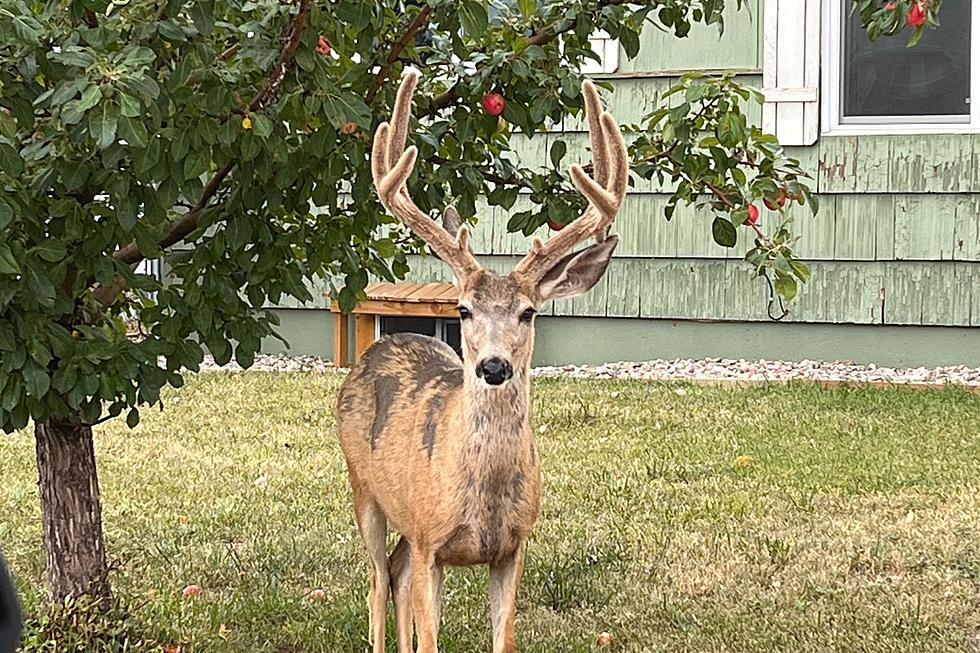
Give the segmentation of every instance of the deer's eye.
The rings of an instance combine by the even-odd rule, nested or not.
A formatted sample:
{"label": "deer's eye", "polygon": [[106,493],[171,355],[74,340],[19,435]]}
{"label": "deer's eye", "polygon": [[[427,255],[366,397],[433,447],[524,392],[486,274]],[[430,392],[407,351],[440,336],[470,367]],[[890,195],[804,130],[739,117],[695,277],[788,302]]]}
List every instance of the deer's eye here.
{"label": "deer's eye", "polygon": [[457,306],[459,314],[461,320],[469,319],[472,315],[471,311],[467,307],[463,306]]}
{"label": "deer's eye", "polygon": [[534,315],[536,314],[536,310],[532,308],[528,308],[523,311],[520,317],[520,321],[523,323],[530,323],[533,319]]}

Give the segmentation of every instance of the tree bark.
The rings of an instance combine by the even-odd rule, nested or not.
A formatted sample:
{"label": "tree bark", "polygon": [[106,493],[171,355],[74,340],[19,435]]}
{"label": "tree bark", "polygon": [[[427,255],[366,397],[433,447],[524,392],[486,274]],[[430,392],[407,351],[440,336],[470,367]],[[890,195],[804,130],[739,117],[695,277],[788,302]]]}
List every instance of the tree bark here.
{"label": "tree bark", "polygon": [[67,598],[87,595],[99,598],[108,598],[110,594],[107,578],[107,567],[102,522],[100,494],[91,427],[49,420],[35,425],[40,494],[42,510],[48,599],[55,603],[63,603]]}

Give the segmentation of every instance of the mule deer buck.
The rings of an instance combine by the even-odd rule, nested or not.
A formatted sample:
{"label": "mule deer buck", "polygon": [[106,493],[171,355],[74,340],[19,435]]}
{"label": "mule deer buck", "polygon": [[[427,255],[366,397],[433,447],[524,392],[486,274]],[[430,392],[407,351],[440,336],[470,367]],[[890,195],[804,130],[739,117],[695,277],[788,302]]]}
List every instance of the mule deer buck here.
{"label": "mule deer buck", "polygon": [[[444,566],[490,565],[489,589],[494,653],[515,652],[515,603],[527,539],[538,516],[541,491],[540,462],[530,421],[530,373],[536,309],[548,300],[582,294],[596,284],[606,270],[619,238],[607,232],[623,201],[628,181],[627,149],[615,120],[603,111],[594,85],[583,82],[593,157],[593,179],[578,166],[571,166],[571,178],[590,203],[582,215],[544,243],[536,238],[525,258],[505,277],[483,269],[468,246],[468,231],[453,208],[447,208],[444,219],[453,233],[431,219],[410,199],[406,184],[417,155],[416,147],[405,148],[418,72],[403,77],[390,123],[380,124],[373,139],[372,166],[375,188],[387,209],[425,241],[452,270],[459,295],[463,358],[437,339],[400,333],[377,340],[354,366],[341,388],[338,406],[339,436],[349,471],[356,520],[370,557],[369,636],[374,653],[385,652],[386,606],[390,588],[393,600],[399,653],[412,653],[413,634],[417,633],[419,653],[435,653],[441,612]],[[385,545],[389,522],[402,536],[389,557]],[[575,253],[570,250],[593,235],[598,242]]]}

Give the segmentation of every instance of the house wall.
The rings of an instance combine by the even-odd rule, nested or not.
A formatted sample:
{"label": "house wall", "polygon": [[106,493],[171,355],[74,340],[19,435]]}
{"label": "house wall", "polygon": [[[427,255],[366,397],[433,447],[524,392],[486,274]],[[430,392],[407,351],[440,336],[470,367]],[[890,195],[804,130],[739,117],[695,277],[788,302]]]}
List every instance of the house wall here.
{"label": "house wall", "polygon": [[[690,207],[680,207],[670,223],[662,215],[670,189],[642,180],[632,188],[614,228],[622,240],[606,276],[589,294],[545,307],[541,322],[541,331],[557,336],[539,344],[539,362],[548,364],[687,356],[850,359],[909,365],[978,362],[980,352],[980,236],[980,135],[821,137],[815,146],[789,149],[813,175],[811,182],[822,208],[815,218],[803,206],[792,209],[796,232],[802,236],[797,252],[811,263],[813,274],[783,321],[774,323],[767,313],[768,289],[741,259],[752,235],[744,229],[737,246],[729,251],[712,243],[709,218]],[[640,123],[683,70],[735,70],[746,83],[761,86],[761,4],[749,1],[750,12],[733,13],[721,39],[714,28],[699,27],[683,42],[651,28],[644,33],[639,57],[630,63],[623,55],[621,70],[608,78],[616,89],[605,97],[608,108],[621,123]],[[528,239],[505,231],[509,212],[486,208],[472,236],[473,247],[488,267],[506,271],[526,249]],[[517,142],[523,165],[546,165],[550,144],[557,139],[567,140],[569,155],[564,164],[587,158],[587,137],[581,120],[567,120],[562,130]],[[413,257],[412,280],[449,280],[448,272],[433,258]],[[750,106],[750,116],[759,122],[761,111]],[[776,219],[763,209],[762,224]]]}

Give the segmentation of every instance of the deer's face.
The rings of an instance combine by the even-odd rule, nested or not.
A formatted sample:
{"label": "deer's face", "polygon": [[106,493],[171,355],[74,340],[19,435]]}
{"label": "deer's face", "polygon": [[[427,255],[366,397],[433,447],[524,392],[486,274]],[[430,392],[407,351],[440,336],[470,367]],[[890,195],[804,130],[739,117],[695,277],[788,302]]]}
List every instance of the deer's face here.
{"label": "deer's face", "polygon": [[[538,303],[579,295],[593,287],[605,272],[619,239],[608,230],[621,206],[627,189],[629,173],[628,151],[619,126],[609,113],[603,111],[596,87],[589,80],[582,83],[593,160],[591,178],[578,164],[569,168],[572,181],[590,202],[584,212],[546,242],[534,239],[530,251],[506,278],[483,269],[469,245],[469,231],[454,208],[447,207],[441,226],[412,201],[407,185],[419,150],[405,145],[411,121],[412,97],[419,80],[419,72],[410,69],[401,80],[390,122],[382,122],[375,133],[371,157],[373,179],[380,199],[386,208],[432,247],[433,252],[452,268],[459,292],[464,366],[489,387],[506,384],[517,370],[525,370],[530,364],[534,337],[533,322]],[[596,243],[576,252],[574,247],[594,237]]]}
{"label": "deer's face", "polygon": [[490,387],[503,385],[511,379],[515,370],[525,369],[530,364],[534,340],[534,318],[537,309],[533,301],[512,277],[502,277],[484,269],[467,277],[463,285],[459,302],[464,366]]}

